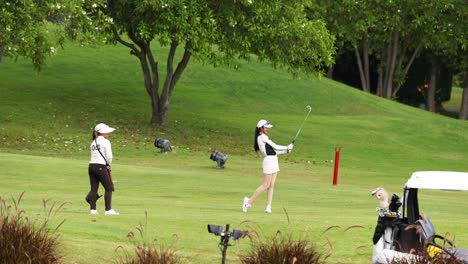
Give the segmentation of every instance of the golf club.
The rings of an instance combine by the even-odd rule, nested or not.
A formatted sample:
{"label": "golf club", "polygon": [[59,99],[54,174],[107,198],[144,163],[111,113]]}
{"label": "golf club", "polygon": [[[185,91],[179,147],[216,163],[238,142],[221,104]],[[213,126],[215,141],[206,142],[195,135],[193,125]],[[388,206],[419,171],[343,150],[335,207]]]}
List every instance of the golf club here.
{"label": "golf club", "polygon": [[306,108],[308,111],[308,112],[305,118],[297,132],[294,137],[292,141],[292,144],[294,144],[294,143],[301,131],[304,124],[312,110],[312,107],[309,105],[307,105]]}

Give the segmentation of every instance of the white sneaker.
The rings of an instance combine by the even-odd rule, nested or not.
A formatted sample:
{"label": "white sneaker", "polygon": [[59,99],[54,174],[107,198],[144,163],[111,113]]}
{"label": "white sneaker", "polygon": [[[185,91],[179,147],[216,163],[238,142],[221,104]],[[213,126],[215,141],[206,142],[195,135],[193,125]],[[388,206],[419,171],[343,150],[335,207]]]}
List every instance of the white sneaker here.
{"label": "white sneaker", "polygon": [[243,204],[242,208],[243,212],[247,212],[248,208],[252,207],[250,206],[252,205],[248,203],[249,199],[248,197],[244,197]]}
{"label": "white sneaker", "polygon": [[112,209],[108,210],[106,210],[105,213],[105,215],[119,215],[119,213]]}
{"label": "white sneaker", "polygon": [[271,206],[267,206],[265,210],[265,213],[271,213],[272,211],[271,210]]}
{"label": "white sneaker", "polygon": [[97,210],[90,210],[90,214],[96,215],[99,214]]}

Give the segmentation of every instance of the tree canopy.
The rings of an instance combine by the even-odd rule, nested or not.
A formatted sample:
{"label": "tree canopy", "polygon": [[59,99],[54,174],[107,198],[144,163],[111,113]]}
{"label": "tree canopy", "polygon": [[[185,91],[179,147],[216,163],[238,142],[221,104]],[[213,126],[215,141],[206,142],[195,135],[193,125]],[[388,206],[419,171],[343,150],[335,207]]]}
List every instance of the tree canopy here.
{"label": "tree canopy", "polygon": [[0,61],[7,56],[16,60],[19,57],[30,58],[36,69],[40,69],[44,63],[47,56],[55,53],[65,38],[63,28],[51,26],[51,22],[57,23],[63,25],[67,25],[72,16],[76,16],[77,12],[81,11],[81,1],[77,0],[62,0],[58,1],[46,0],[8,0],[0,2]]}
{"label": "tree canopy", "polygon": [[[314,1],[314,8],[307,10],[310,18],[323,18],[331,32],[337,37],[336,45],[339,54],[344,53],[350,49],[354,52],[361,82],[361,87],[365,92],[376,91],[377,95],[387,98],[394,98],[406,80],[409,71],[417,57],[423,52],[433,56],[433,65],[437,63],[436,57],[444,61],[444,65],[451,65],[453,72],[464,72],[466,68],[464,60],[467,42],[466,35],[467,29],[468,10],[465,0],[442,0],[438,1],[424,0],[400,0],[388,1],[374,0],[370,1],[342,0],[335,1]],[[434,111],[434,94],[436,89],[434,80],[431,76],[433,84],[426,104],[430,110]],[[371,81],[370,70],[378,75],[378,80]],[[369,62],[371,57],[375,61],[372,66]],[[371,87],[371,83],[376,84],[377,87]],[[436,72],[435,67],[432,72]]]}
{"label": "tree canopy", "polygon": [[[233,60],[239,58],[248,60],[254,54],[261,60],[268,60],[275,66],[285,67],[294,74],[318,71],[332,63],[334,51],[333,46],[334,37],[328,33],[324,21],[307,19],[304,12],[305,6],[302,2],[290,0],[209,0],[119,1],[115,0],[103,1],[85,1],[83,3],[83,11],[90,19],[76,19],[74,25],[81,25],[81,31],[70,30],[72,35],[85,36],[81,39],[102,38],[108,43],[119,43],[129,48],[132,54],[139,59],[144,76],[144,82],[146,90],[151,99],[152,112],[151,123],[163,126],[167,123],[167,116],[172,92],[191,58],[216,66],[222,64],[232,65]],[[165,76],[163,80],[158,60],[152,47],[153,42],[169,49],[166,58],[166,67],[163,71]],[[180,49],[181,57],[175,56]]]}

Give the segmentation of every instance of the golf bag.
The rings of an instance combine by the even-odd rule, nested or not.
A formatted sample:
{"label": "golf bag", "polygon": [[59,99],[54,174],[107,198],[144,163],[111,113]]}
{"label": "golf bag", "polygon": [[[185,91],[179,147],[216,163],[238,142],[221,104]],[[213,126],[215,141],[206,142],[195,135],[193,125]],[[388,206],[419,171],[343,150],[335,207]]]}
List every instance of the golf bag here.
{"label": "golf bag", "polygon": [[407,219],[402,217],[398,210],[402,204],[399,199],[398,195],[393,194],[389,208],[390,209],[384,210],[378,207],[379,215],[373,237],[373,257],[372,264],[385,264],[395,260],[404,258],[408,259],[408,256],[411,249],[418,248],[418,243],[419,238],[414,229],[407,230],[408,223]]}
{"label": "golf bag", "polygon": [[403,209],[403,217],[397,210],[402,204],[395,193],[393,196],[388,210],[380,210],[373,238],[373,264],[385,264],[403,260],[409,263],[416,262],[421,253],[424,252],[431,257],[441,253],[454,258],[468,264],[468,249],[455,248],[451,242],[445,238],[436,234],[434,226],[427,215],[423,214],[420,215],[417,195],[419,189],[409,188],[404,190],[405,203]]}

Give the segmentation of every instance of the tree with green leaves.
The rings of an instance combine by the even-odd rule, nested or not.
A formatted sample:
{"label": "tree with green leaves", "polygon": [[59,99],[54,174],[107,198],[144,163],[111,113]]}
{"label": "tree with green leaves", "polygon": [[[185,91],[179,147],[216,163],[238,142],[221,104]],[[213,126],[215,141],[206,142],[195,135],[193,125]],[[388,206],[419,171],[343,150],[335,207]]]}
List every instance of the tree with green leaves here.
{"label": "tree with green leaves", "polygon": [[361,89],[366,92],[371,92],[370,77],[370,68],[369,57],[372,52],[374,47],[369,43],[376,26],[377,14],[374,13],[370,2],[366,1],[347,0],[329,1],[324,1],[316,0],[307,10],[308,17],[311,19],[322,19],[326,21],[327,27],[336,39],[335,44],[337,51],[337,59],[340,54],[352,51],[355,55],[357,64],[359,71],[361,83]]}
{"label": "tree with green leaves", "polygon": [[466,52],[466,33],[468,28],[465,22],[468,18],[468,10],[465,0],[441,0],[439,1],[430,2],[425,5],[427,17],[415,22],[422,24],[426,34],[422,40],[425,51],[430,57],[430,68],[429,87],[426,98],[426,107],[428,111],[435,112],[437,107],[437,103],[442,103],[436,97],[436,91],[442,88],[437,86],[440,82],[436,79],[440,75],[440,71],[443,65],[450,68],[452,73],[463,72],[466,68],[466,61],[464,62],[463,56]]}
{"label": "tree with green leaves", "polygon": [[466,120],[468,120],[468,70],[465,70],[464,74],[463,72],[463,89],[462,100],[460,109],[459,114],[459,119]]}
{"label": "tree with green leaves", "polygon": [[[371,53],[378,59],[379,63],[377,67],[378,76],[376,94],[386,98],[390,98],[394,97],[404,82],[407,74],[415,59],[419,55],[424,43],[424,37],[429,29],[423,22],[432,15],[428,8],[429,3],[423,3],[424,1],[407,0],[395,1],[377,1],[362,2],[364,1],[354,1],[358,9],[353,12],[358,12],[355,16],[356,22],[351,21],[347,22],[354,31],[349,32],[349,36],[354,44],[355,51],[357,59],[359,65],[362,56],[364,61],[368,61],[368,57]],[[371,82],[368,80],[369,73],[369,68],[359,66],[361,74],[361,80],[363,77],[367,85]],[[356,35],[360,37],[356,42]],[[369,15],[372,19],[365,18]]]}
{"label": "tree with green leaves", "polygon": [[[354,51],[360,75],[362,89],[368,93],[371,89],[369,55],[375,57],[378,62],[376,71],[378,75],[376,94],[386,98],[395,97],[405,80],[414,61],[423,49],[439,50],[448,55],[450,49],[457,50],[464,40],[466,46],[466,25],[465,21],[467,9],[465,0],[443,0],[439,1],[423,0],[400,0],[388,1],[374,0],[370,1],[352,0],[318,1],[314,2],[316,7],[312,13],[315,18],[321,17],[325,20],[330,31],[336,35],[337,43],[341,43],[340,49],[346,49],[350,48]],[[449,34],[451,31],[461,33],[454,38]]]}
{"label": "tree with green leaves", "polygon": [[459,119],[468,120],[468,35],[468,24],[465,22],[468,21],[468,2],[465,0],[453,0],[446,3],[446,9],[443,13],[444,17],[442,27],[436,31],[440,37],[439,41],[440,45],[436,45],[436,52],[447,58],[448,61],[450,61],[455,73],[460,73],[462,77],[462,83],[463,87],[462,99],[459,112]]}
{"label": "tree with green leaves", "polygon": [[[333,44],[334,39],[327,30],[323,22],[307,20],[304,11],[305,7],[303,2],[291,0],[203,0],[125,1],[112,0],[104,1],[93,1],[85,0],[83,8],[90,20],[76,20],[81,24],[83,31],[71,31],[73,35],[84,33],[91,37],[103,37],[107,43],[118,43],[130,49],[130,54],[139,59],[144,78],[144,84],[151,101],[152,112],[151,123],[160,126],[167,125],[171,95],[192,57],[202,62],[214,65],[226,64],[232,66],[234,59],[240,58],[248,60],[253,54],[261,60],[268,60],[276,67],[285,67],[294,74],[302,72],[308,73],[321,70],[332,62],[334,53]],[[165,56],[166,65],[165,69],[160,69],[154,48],[156,44],[170,48]]]}
{"label": "tree with green leaves", "polygon": [[59,27],[53,27],[51,23],[58,23],[65,26],[70,20],[71,16],[76,16],[77,12],[81,11],[81,0],[6,0],[0,2],[0,63],[6,56],[15,60],[20,57],[30,58],[35,68],[39,70],[49,55],[54,54],[63,42],[65,35],[63,29]]}

